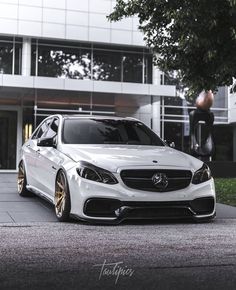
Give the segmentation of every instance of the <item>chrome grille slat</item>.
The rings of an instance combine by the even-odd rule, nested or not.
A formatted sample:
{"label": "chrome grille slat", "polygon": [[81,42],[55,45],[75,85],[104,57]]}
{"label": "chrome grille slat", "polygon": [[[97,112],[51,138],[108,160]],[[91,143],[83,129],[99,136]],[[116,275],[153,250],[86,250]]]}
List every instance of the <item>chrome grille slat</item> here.
{"label": "chrome grille slat", "polygon": [[[126,186],[139,190],[149,191],[156,192],[166,192],[170,191],[179,190],[185,188],[190,184],[192,176],[192,172],[188,170],[175,170],[159,169],[155,170],[145,169],[135,169],[131,170],[122,170],[120,175],[122,180]],[[167,176],[168,180],[168,186],[164,189],[161,190],[155,187],[152,180],[152,176],[157,173],[163,173]]]}
{"label": "chrome grille slat", "polygon": [[[129,177],[125,177],[126,180],[145,180],[150,181],[153,179],[151,178],[141,178]],[[172,180],[189,180],[189,178],[187,177],[179,177],[173,178],[171,177],[167,179]]]}

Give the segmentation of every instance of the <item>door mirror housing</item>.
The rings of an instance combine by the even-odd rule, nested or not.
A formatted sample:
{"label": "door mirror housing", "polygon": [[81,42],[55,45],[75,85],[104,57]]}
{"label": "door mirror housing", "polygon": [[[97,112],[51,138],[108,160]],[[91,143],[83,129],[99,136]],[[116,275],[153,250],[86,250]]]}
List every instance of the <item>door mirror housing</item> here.
{"label": "door mirror housing", "polygon": [[170,147],[173,148],[175,148],[175,142],[171,141],[164,140],[165,144]]}
{"label": "door mirror housing", "polygon": [[42,147],[51,147],[56,148],[56,141],[55,137],[51,138],[41,138],[37,140],[37,146]]}

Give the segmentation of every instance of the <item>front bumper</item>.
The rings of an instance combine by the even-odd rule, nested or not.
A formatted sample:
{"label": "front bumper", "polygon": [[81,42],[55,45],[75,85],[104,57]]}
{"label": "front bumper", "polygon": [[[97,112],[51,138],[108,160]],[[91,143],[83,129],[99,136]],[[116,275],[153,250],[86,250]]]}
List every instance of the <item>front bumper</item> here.
{"label": "front bumper", "polygon": [[[76,218],[89,221],[96,223],[116,224],[127,219],[192,219],[197,220],[210,219],[215,216],[215,193],[214,180],[212,179],[206,182],[197,185],[191,184],[184,189],[167,192],[153,192],[134,189],[127,187],[119,178],[119,173],[115,176],[120,183],[113,185],[109,185],[91,181],[78,176],[77,172],[72,171],[68,178],[71,200],[71,215]],[[93,210],[92,202],[100,203],[101,210]],[[103,201],[108,201],[104,209]]]}
{"label": "front bumper", "polygon": [[[111,223],[115,224],[127,219],[192,219],[196,220],[209,219],[214,218],[215,214],[215,197],[205,197],[203,198],[198,198],[191,201],[182,201],[160,202],[141,202],[125,201],[121,201],[114,199],[95,198],[89,199],[85,202],[84,209],[84,213],[87,217],[86,220],[94,222],[100,222]],[[109,220],[104,220],[104,218],[112,218]]]}

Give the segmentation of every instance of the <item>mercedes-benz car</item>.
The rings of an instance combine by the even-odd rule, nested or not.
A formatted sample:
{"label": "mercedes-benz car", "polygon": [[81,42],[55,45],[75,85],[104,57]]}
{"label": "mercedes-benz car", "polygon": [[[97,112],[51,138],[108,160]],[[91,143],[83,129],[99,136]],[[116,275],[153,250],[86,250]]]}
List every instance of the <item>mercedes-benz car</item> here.
{"label": "mercedes-benz car", "polygon": [[55,206],[55,212],[59,221],[67,221],[72,218],[98,223],[118,223],[126,219],[181,219],[186,218],[198,221],[209,221],[215,217],[215,193],[214,182],[209,167],[201,161],[191,156],[170,147],[148,127],[137,119],[128,118],[97,116],[60,115],[54,115],[47,118],[38,126],[29,139],[23,146],[18,176],[18,192],[20,196],[28,196],[34,193],[46,199]]}

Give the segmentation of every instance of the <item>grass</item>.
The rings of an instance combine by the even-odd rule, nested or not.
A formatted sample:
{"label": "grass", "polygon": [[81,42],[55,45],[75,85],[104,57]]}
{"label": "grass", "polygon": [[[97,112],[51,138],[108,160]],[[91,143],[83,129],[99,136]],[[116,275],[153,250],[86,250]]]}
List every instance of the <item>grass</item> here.
{"label": "grass", "polygon": [[216,192],[217,202],[227,204],[227,205],[236,206],[236,178],[214,178],[215,182]]}

